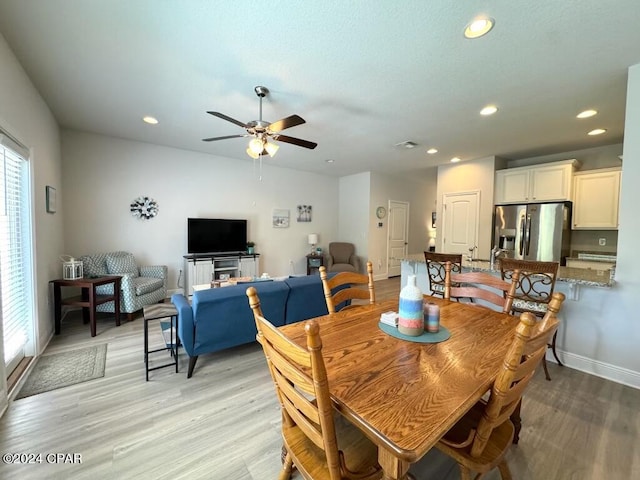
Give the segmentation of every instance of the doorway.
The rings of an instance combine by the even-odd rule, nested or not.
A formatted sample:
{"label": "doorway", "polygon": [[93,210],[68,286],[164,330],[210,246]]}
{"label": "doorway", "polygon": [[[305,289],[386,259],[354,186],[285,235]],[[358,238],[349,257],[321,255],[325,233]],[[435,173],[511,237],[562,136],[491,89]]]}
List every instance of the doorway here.
{"label": "doorway", "polygon": [[409,207],[409,203],[397,201],[389,201],[388,239],[388,257],[387,261],[388,267],[388,277],[401,276],[401,260],[406,257],[408,246],[409,216],[408,218]]}
{"label": "doorway", "polygon": [[472,192],[452,193],[445,193],[443,196],[443,226],[442,253],[450,253],[467,255],[477,249],[479,230],[479,217],[480,191],[470,191]]}

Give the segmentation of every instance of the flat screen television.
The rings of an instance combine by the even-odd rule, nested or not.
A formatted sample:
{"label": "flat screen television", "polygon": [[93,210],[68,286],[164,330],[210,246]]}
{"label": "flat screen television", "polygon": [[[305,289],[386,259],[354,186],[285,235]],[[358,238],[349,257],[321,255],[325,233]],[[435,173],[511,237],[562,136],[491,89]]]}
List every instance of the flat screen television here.
{"label": "flat screen television", "polygon": [[242,252],[246,251],[247,235],[247,220],[239,219],[220,219],[188,218],[188,254],[194,254],[217,253]]}

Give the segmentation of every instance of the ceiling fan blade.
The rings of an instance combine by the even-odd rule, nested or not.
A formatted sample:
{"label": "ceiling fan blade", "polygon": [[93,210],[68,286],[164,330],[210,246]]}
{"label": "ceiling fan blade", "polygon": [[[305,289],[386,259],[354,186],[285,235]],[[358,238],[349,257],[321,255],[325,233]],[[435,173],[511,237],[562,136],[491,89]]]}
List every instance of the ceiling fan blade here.
{"label": "ceiling fan blade", "polygon": [[246,124],[240,121],[226,115],[219,112],[209,111],[207,111],[207,113],[235,124],[244,128],[248,128],[250,127]]}
{"label": "ceiling fan blade", "polygon": [[317,143],[284,135],[274,135],[273,138],[278,141],[280,141],[302,147],[310,149],[314,149],[317,145]]}
{"label": "ceiling fan blade", "polygon": [[276,121],[270,124],[268,128],[272,132],[278,132],[282,130],[306,123],[304,119],[299,116],[294,114],[290,116]]}
{"label": "ceiling fan blade", "polygon": [[235,138],[240,138],[250,136],[247,134],[243,134],[239,135],[233,135],[217,137],[206,138],[202,140],[207,142],[221,140]]}

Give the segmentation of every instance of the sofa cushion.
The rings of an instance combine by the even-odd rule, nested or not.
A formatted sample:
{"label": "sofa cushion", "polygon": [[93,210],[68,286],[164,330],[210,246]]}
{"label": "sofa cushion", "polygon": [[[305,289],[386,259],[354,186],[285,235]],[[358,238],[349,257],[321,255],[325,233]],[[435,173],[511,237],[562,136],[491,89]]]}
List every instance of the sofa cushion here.
{"label": "sofa cushion", "polygon": [[[193,326],[188,326],[180,321],[179,326],[180,337],[187,353],[191,356],[224,349],[254,341],[257,333],[255,321],[246,294],[247,286],[253,286],[257,290],[264,316],[275,326],[285,325],[285,309],[289,287],[283,282],[262,282],[195,291],[192,298]],[[186,327],[194,330],[193,345],[188,345],[185,341],[187,337],[183,331]]]}
{"label": "sofa cushion", "polygon": [[139,274],[138,268],[135,262],[134,256],[131,254],[118,255],[110,254],[106,258],[106,264],[108,273],[113,275],[116,274],[130,274],[136,278]]}
{"label": "sofa cushion", "polygon": [[136,296],[144,295],[144,294],[152,292],[159,289],[163,287],[164,283],[163,279],[158,278],[146,277],[136,277],[133,279],[133,283]]}
{"label": "sofa cushion", "polygon": [[290,289],[286,307],[285,318],[285,323],[289,324],[323,315],[327,315],[328,311],[325,298],[321,279],[319,275],[311,275],[307,276],[293,276],[284,280]]}

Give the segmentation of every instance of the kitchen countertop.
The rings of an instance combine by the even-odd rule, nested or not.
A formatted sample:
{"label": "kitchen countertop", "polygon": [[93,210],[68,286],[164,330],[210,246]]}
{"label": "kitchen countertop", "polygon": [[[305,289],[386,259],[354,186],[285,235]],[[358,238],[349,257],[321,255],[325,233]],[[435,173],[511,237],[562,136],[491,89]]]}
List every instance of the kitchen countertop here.
{"label": "kitchen countertop", "polygon": [[[611,287],[615,285],[615,280],[610,278],[610,271],[599,271],[588,269],[572,268],[560,266],[558,272],[557,282],[596,287]],[[475,260],[469,261],[463,257],[462,265],[464,270],[481,271],[500,274],[499,266],[495,266],[493,270],[490,267],[490,262],[482,260]],[[402,261],[426,263],[423,254],[412,254],[403,258]]]}

